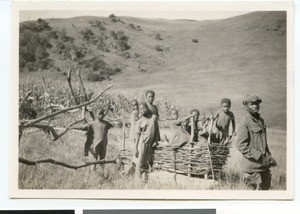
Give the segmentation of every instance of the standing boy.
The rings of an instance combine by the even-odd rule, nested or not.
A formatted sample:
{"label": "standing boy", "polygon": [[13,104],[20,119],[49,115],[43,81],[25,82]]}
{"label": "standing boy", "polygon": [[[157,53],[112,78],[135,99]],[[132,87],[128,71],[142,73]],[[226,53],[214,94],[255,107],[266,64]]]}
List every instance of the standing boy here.
{"label": "standing boy", "polygon": [[138,121],[136,125],[135,149],[135,157],[137,157],[136,164],[136,169],[135,173],[137,179],[140,179],[142,175],[142,170],[145,171],[145,176],[147,180],[147,178],[149,169],[152,167],[154,158],[154,150],[153,148],[158,140],[159,134],[157,131],[158,129],[158,124],[155,114],[154,116],[148,108],[146,103],[142,102],[139,107],[141,117]]}
{"label": "standing boy", "polygon": [[270,189],[271,183],[271,177],[270,166],[277,166],[276,162],[272,156],[267,143],[266,128],[264,121],[260,116],[259,112],[261,100],[258,96],[254,95],[247,95],[243,100],[243,104],[247,112],[245,118],[240,125],[237,133],[236,140],[236,145],[237,149],[241,152],[243,156],[241,162],[240,162],[243,173],[244,182],[252,189],[266,190]]}
{"label": "standing boy", "polygon": [[[104,120],[104,118],[107,113],[109,108],[108,107],[106,111],[101,107],[97,107],[95,110],[95,120],[87,125],[87,132],[86,134],[87,136],[85,144],[84,152],[84,156],[88,156],[89,151],[93,155],[96,160],[101,160],[105,159],[108,140],[108,130],[113,127],[108,121]],[[96,165],[95,164],[94,169],[96,169]]]}
{"label": "standing boy", "polygon": [[[155,120],[158,121],[159,117],[158,109],[156,105],[153,104],[155,97],[155,92],[152,90],[147,90],[145,94],[146,96],[146,104],[148,109],[151,113],[151,114],[155,116]],[[156,131],[158,136],[157,137],[157,142],[154,143],[154,147],[158,146],[158,141],[160,141],[160,135],[159,126],[157,126],[157,130]]]}
{"label": "standing boy", "polygon": [[[228,98],[223,98],[221,101],[221,110],[216,113],[212,118],[215,123],[212,131],[213,133],[212,141],[220,144],[225,145],[229,144],[232,135],[235,135],[235,119],[234,114],[230,111],[231,105],[231,100]],[[232,133],[229,133],[230,123],[232,126]]]}

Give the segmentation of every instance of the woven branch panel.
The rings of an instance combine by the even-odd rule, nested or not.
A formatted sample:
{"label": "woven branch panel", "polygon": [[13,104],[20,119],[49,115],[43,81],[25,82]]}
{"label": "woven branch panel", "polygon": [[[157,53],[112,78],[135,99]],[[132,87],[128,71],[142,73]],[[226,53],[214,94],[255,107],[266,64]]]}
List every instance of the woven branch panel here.
{"label": "woven branch panel", "polygon": [[[217,173],[224,168],[227,163],[227,160],[229,156],[229,147],[224,145],[213,143],[209,145],[205,143],[198,143],[194,148],[188,145],[174,151],[171,147],[167,146],[161,146],[155,151],[154,158],[154,168],[162,170],[174,172],[181,173],[188,175],[202,175],[206,174],[211,173],[211,159],[214,173]],[[132,149],[124,149],[120,151],[124,164],[130,164],[132,159]]]}

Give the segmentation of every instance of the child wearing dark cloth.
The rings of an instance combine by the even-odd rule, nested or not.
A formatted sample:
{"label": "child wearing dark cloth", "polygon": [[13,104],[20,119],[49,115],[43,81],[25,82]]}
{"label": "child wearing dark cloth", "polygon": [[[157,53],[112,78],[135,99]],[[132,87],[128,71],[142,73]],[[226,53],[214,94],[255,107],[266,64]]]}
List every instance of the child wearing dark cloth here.
{"label": "child wearing dark cloth", "polygon": [[159,115],[157,107],[153,104],[155,97],[155,92],[152,90],[147,90],[145,94],[146,96],[146,103],[148,108],[151,112],[153,115],[157,116],[158,119]]}
{"label": "child wearing dark cloth", "polygon": [[[211,118],[214,123],[213,129],[212,132],[212,139],[211,137],[212,142],[219,143],[223,145],[228,145],[231,139],[231,137],[235,135],[235,119],[234,114],[230,111],[231,105],[231,100],[227,98],[223,98],[221,101],[221,110],[220,110],[214,115]],[[232,126],[232,133],[229,133],[230,127],[231,124]]]}
{"label": "child wearing dark cloth", "polygon": [[136,158],[135,164],[136,164],[135,176],[138,180],[142,178],[142,173],[145,172],[145,178],[147,181],[148,173],[149,169],[153,166],[154,156],[154,150],[155,144],[158,140],[158,124],[155,114],[154,116],[148,108],[146,103],[142,102],[139,106],[141,117],[137,122],[135,131],[136,137],[134,138],[135,144],[134,155]]}
{"label": "child wearing dark cloth", "polygon": [[172,108],[171,113],[170,132],[170,137],[169,144],[173,149],[177,149],[183,146],[190,141],[191,137],[189,133],[186,130],[184,126],[185,124],[193,115],[187,116],[188,117],[179,118],[178,110]]}
{"label": "child wearing dark cloth", "polygon": [[[158,121],[159,117],[158,109],[156,105],[153,104],[155,97],[155,92],[152,90],[147,90],[145,94],[146,96],[146,104],[148,108],[148,109],[152,114],[153,115],[155,116],[156,121]],[[154,147],[156,147],[158,145],[158,141],[162,140],[161,139],[160,135],[159,126],[157,126],[157,130],[156,131],[158,135],[157,138],[157,142],[156,142]]]}

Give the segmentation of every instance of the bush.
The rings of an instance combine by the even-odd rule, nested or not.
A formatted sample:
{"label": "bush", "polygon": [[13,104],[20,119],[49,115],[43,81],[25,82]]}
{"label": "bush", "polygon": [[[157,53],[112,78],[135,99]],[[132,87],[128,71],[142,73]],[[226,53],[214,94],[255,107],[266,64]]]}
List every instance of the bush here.
{"label": "bush", "polygon": [[117,39],[120,40],[128,41],[129,37],[125,35],[126,34],[122,31],[118,31],[117,34]]}
{"label": "bush", "polygon": [[157,45],[154,47],[156,51],[162,52],[163,50],[161,46],[159,45]]}
{"label": "bush", "polygon": [[118,21],[117,17],[113,14],[110,14],[109,17],[113,22],[117,22]]}
{"label": "bush", "polygon": [[80,32],[80,33],[82,36],[84,40],[89,41],[94,40],[95,36],[95,35],[91,29],[87,28],[85,28],[85,29]]}
{"label": "bush", "polygon": [[133,23],[129,23],[128,26],[131,28],[135,29],[135,27]]}
{"label": "bush", "polygon": [[98,50],[105,52],[108,52],[106,53],[110,52],[109,48],[107,47],[105,43],[101,42],[100,42],[97,47]]}
{"label": "bush", "polygon": [[160,33],[156,33],[155,38],[157,40],[163,40],[163,38],[162,38]]}
{"label": "bush", "polygon": [[106,29],[103,25],[101,21],[97,20],[94,22],[92,21],[88,22],[92,25],[90,26],[97,28],[101,31],[105,31]]}
{"label": "bush", "polygon": [[51,65],[52,61],[48,58],[50,53],[46,50],[52,48],[52,46],[47,35],[48,34],[42,34],[38,33],[39,31],[51,29],[47,22],[39,19],[37,23],[28,23],[29,28],[24,28],[20,31],[19,42],[19,69],[22,73],[22,71],[35,71],[40,69],[45,70],[43,69],[48,69]]}
{"label": "bush", "polygon": [[59,39],[64,42],[73,42],[74,40],[74,38],[67,36],[67,34],[65,28],[63,28],[62,31],[58,32]]}
{"label": "bush", "polygon": [[120,51],[125,51],[131,49],[131,48],[127,43],[127,41],[123,40],[119,40],[118,42],[118,46]]}
{"label": "bush", "polygon": [[192,39],[192,42],[197,43],[198,43],[198,40],[196,39]]}
{"label": "bush", "polygon": [[27,29],[28,30],[35,32],[49,31],[53,28],[49,26],[49,23],[44,20],[40,18],[35,22],[22,23],[20,26],[20,33],[21,33],[25,30]]}
{"label": "bush", "polygon": [[103,81],[105,79],[102,75],[101,77],[101,74],[92,72],[87,75],[87,79],[92,82]]}
{"label": "bush", "polygon": [[112,22],[120,22],[124,24],[126,23],[119,18],[113,14],[110,14],[109,17],[110,18]]}
{"label": "bush", "polygon": [[109,77],[116,74],[120,72],[121,70],[121,69],[117,67],[113,68],[106,63],[106,62],[101,59],[94,57],[93,58],[83,61],[80,62],[80,64],[84,64],[84,67],[88,69],[89,72],[87,78],[91,81],[100,81],[111,78]]}
{"label": "bush", "polygon": [[116,40],[118,39],[118,37],[115,31],[110,31],[110,35]]}
{"label": "bush", "polygon": [[53,39],[57,40],[59,38],[58,33],[58,31],[50,31],[47,36],[48,36],[49,39]]}

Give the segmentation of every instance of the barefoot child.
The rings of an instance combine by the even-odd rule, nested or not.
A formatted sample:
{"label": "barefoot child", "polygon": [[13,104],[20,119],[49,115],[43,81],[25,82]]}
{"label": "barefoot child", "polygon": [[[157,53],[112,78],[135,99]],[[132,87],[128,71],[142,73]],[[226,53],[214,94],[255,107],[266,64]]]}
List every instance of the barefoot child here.
{"label": "barefoot child", "polygon": [[154,156],[153,157],[154,151],[153,147],[158,140],[159,135],[158,134],[158,123],[155,116],[151,112],[148,108],[147,104],[143,102],[139,106],[141,117],[138,121],[136,125],[135,149],[135,157],[137,158],[136,165],[135,178],[140,179],[142,175],[142,170],[145,171],[145,175],[147,180],[148,171],[153,164]]}
{"label": "barefoot child", "polygon": [[[89,123],[83,128],[87,128],[86,139],[84,151],[84,156],[88,156],[89,151],[93,155],[96,160],[101,160],[105,159],[106,155],[106,151],[108,140],[108,130],[113,127],[108,121],[104,120],[104,118],[108,111],[109,107],[108,107],[106,111],[101,107],[97,107],[94,112],[95,112],[95,119],[93,122]],[[96,169],[96,165],[95,164],[94,169]]]}
{"label": "barefoot child", "polygon": [[171,136],[170,137],[169,145],[174,149],[177,149],[183,146],[190,141],[191,137],[189,133],[186,130],[184,126],[186,122],[187,121],[188,121],[190,117],[194,116],[192,115],[191,115],[187,117],[179,118],[178,110],[172,108],[171,113],[170,132]]}
{"label": "barefoot child", "polygon": [[[222,109],[212,116],[212,122],[215,121],[215,124],[213,130],[213,134],[212,141],[223,145],[227,145],[230,141],[231,137],[235,135],[235,119],[234,114],[230,111],[231,105],[231,100],[227,98],[223,98],[221,101],[221,107]],[[229,133],[230,125],[231,123],[232,127],[232,133]]]}

